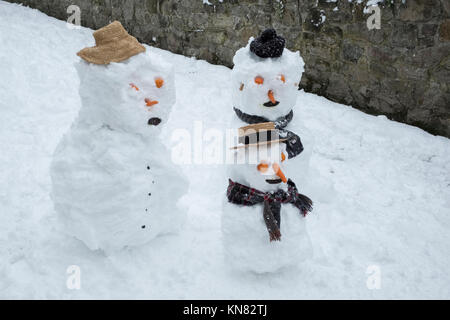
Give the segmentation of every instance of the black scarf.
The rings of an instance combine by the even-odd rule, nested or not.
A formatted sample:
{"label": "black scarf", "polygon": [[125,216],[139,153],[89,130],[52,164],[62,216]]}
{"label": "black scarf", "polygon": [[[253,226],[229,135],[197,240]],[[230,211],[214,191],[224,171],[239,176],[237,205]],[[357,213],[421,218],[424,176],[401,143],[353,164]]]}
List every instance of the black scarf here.
{"label": "black scarf", "polygon": [[[294,158],[301,153],[304,149],[300,137],[294,133],[288,130],[284,129],[287,125],[293,118],[293,112],[292,110],[288,115],[278,118],[274,123],[278,133],[280,139],[287,139],[282,143],[286,143],[286,150],[288,154],[288,159]],[[234,109],[239,119],[249,124],[254,124],[266,122],[271,122],[267,118],[259,116],[251,115],[244,113],[240,110],[234,107]]]}
{"label": "black scarf", "polygon": [[[243,112],[239,109],[235,107],[234,106],[234,110],[239,119],[249,124],[255,124],[267,122],[273,122],[265,117],[253,115],[247,114]],[[279,117],[277,120],[273,121],[276,129],[282,129],[286,127],[290,122],[293,118],[293,110],[291,110],[290,113],[284,116]]]}
{"label": "black scarf", "polygon": [[280,217],[281,204],[291,203],[299,209],[300,213],[306,216],[308,212],[311,212],[313,203],[311,199],[304,195],[299,193],[294,182],[289,179],[287,183],[288,185],[288,190],[287,192],[281,189],[270,192],[263,192],[253,188],[234,182],[229,178],[229,185],[227,191],[227,197],[229,202],[235,204],[247,206],[252,206],[260,203],[264,203],[263,215],[266,226],[270,236],[270,241],[281,241],[280,222],[281,215]]}

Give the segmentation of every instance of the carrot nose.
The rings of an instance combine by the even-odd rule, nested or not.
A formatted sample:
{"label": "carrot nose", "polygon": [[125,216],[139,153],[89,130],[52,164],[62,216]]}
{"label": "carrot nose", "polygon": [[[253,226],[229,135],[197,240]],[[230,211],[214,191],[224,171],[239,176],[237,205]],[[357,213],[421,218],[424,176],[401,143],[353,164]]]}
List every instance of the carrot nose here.
{"label": "carrot nose", "polygon": [[279,165],[276,163],[275,162],[272,166],[277,176],[285,183],[287,182],[287,180],[284,174],[281,170]]}
{"label": "carrot nose", "polygon": [[146,106],[150,107],[154,105],[159,103],[158,101],[149,99],[150,98],[145,98],[145,100],[144,100],[146,104]]}
{"label": "carrot nose", "polygon": [[274,97],[273,91],[271,90],[268,91],[268,96],[271,102],[274,104],[276,103],[276,101]]}

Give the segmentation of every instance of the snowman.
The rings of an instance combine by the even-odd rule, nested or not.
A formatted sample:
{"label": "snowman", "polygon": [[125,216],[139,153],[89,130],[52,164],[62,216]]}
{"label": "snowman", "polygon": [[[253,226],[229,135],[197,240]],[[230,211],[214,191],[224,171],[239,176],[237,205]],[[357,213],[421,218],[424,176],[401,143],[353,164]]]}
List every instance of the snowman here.
{"label": "snowman", "polygon": [[[309,183],[309,164],[313,144],[313,140],[299,120],[295,120],[293,109],[297,102],[298,88],[304,66],[303,61],[298,52],[293,52],[285,48],[285,40],[272,29],[267,29],[256,39],[251,38],[247,46],[238,50],[233,60],[234,66],[232,73],[232,96],[235,116],[231,123],[234,128],[241,127],[237,134],[239,146],[230,150],[229,158],[235,161],[228,166],[229,185],[222,218],[222,227],[225,252],[230,264],[242,270],[248,270],[260,273],[273,272],[287,266],[295,265],[309,257],[311,253],[311,245],[306,229],[304,216],[312,209],[312,201],[307,197],[299,193],[296,184],[305,192]],[[248,204],[235,198],[229,191],[237,189],[242,191],[240,197],[255,193],[262,202]],[[259,154],[255,157],[260,159],[260,150],[268,151],[269,156],[254,163],[252,154]],[[277,227],[273,232],[273,223],[267,226],[269,210]],[[270,238],[263,232],[265,228],[269,230]],[[278,143],[269,142],[275,139]]]}
{"label": "snowman", "polygon": [[280,136],[289,136],[289,141],[299,146],[289,155],[290,161],[286,168],[294,180],[302,183],[302,188],[309,187],[309,164],[314,143],[314,139],[305,128],[300,118],[294,116],[294,109],[297,101],[299,85],[304,68],[303,60],[298,52],[293,52],[285,48],[285,39],[277,35],[275,29],[267,29],[256,39],[250,38],[247,46],[238,50],[233,58],[234,66],[232,73],[232,91],[233,107],[235,114],[232,121],[232,127],[240,127],[246,124],[253,124],[267,122],[274,122]]}
{"label": "snowman", "polygon": [[51,169],[52,187],[52,198],[59,217],[68,233],[83,241],[90,249],[111,252],[127,247],[143,245],[159,235],[175,232],[179,229],[184,219],[184,210],[178,206],[178,201],[188,188],[187,181],[171,161],[169,152],[159,137],[162,126],[167,122],[171,108],[175,102],[175,89],[173,67],[157,55],[148,55],[145,48],[116,21],[93,33],[97,46],[81,50],[78,54],[81,58],[76,66],[80,79],[80,93],[82,105],[77,118],[56,149]]}
{"label": "snowman", "polygon": [[236,269],[258,273],[275,272],[284,267],[293,266],[311,256],[311,244],[306,229],[304,217],[312,210],[312,200],[300,193],[293,181],[285,176],[285,166],[289,162],[286,142],[288,138],[278,136],[273,122],[241,127],[238,136],[238,144],[229,150],[229,158],[234,162],[229,165],[232,169],[222,216],[222,227],[225,255],[228,264]]}

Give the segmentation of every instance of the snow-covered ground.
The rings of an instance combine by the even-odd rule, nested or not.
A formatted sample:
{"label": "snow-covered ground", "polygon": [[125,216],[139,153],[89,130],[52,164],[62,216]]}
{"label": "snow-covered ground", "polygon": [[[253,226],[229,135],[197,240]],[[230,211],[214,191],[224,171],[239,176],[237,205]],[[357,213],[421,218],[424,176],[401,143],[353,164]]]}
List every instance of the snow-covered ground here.
{"label": "snow-covered ground", "polygon": [[[175,298],[298,299],[321,298],[450,298],[450,139],[433,136],[417,128],[362,113],[352,108],[300,91],[295,111],[316,140],[311,164],[336,186],[336,196],[328,203],[317,202],[314,211],[306,220],[314,251],[313,258],[294,269],[263,275],[233,272],[224,264],[220,227],[221,204],[225,193],[226,179],[222,165],[188,165],[183,168],[192,184],[185,199],[189,206],[188,219],[181,234],[161,237],[143,247],[110,256],[91,251],[81,242],[65,235],[59,227],[49,195],[50,187],[49,167],[54,149],[75,118],[80,107],[79,82],[74,66],[77,51],[93,43],[92,29],[68,29],[65,23],[48,17],[37,11],[0,1],[0,298],[59,298],[68,299],[91,298]],[[202,120],[205,128],[226,129],[231,109],[229,69],[149,47],[151,54],[162,55],[176,66],[177,101],[164,134],[168,137],[174,128],[193,129],[195,121]],[[67,269],[72,264],[81,268],[81,290],[69,290],[66,285]],[[367,287],[368,270],[380,271],[381,288],[372,290]]]}

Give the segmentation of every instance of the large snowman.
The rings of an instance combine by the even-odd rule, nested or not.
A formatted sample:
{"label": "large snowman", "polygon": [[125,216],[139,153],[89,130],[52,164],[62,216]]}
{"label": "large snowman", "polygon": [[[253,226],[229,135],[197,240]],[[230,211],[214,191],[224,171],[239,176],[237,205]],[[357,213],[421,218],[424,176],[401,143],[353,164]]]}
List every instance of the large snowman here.
{"label": "large snowman", "polygon": [[171,108],[175,102],[175,86],[172,66],[156,55],[149,55],[144,47],[133,37],[129,35],[119,22],[113,23],[95,32],[96,47],[82,49],[78,54],[82,58],[76,65],[80,80],[80,93],[82,104],[78,117],[57,147],[51,169],[51,175],[53,184],[52,195],[56,210],[68,233],[83,241],[91,250],[100,249],[109,252],[146,243],[158,235],[177,231],[184,219],[184,211],[176,204],[187,189],[187,182],[170,160],[170,153],[159,138],[161,127],[167,122]]}
{"label": "large snowman", "polygon": [[[228,165],[229,185],[222,218],[222,226],[225,254],[229,264],[241,270],[248,270],[260,273],[273,272],[287,266],[295,265],[310,257],[312,250],[306,228],[304,216],[311,210],[312,201],[298,191],[305,192],[305,186],[308,182],[309,164],[313,143],[312,137],[304,130],[300,119],[294,116],[294,107],[297,101],[299,84],[304,65],[299,53],[285,49],[285,40],[272,29],[267,29],[256,39],[251,38],[247,46],[238,50],[233,60],[234,66],[232,73],[232,93],[235,115],[232,121],[232,127],[252,130],[269,129],[268,141],[273,140],[274,133],[278,136],[277,143],[266,143],[260,140],[260,134],[248,136],[256,136],[257,141],[238,141],[242,144],[231,150],[228,158],[235,162]],[[274,203],[276,207],[271,209],[267,202],[247,203],[239,198],[256,193]],[[273,235],[269,230],[270,238],[264,230],[270,228],[267,219],[268,210],[274,215],[280,235]],[[241,190],[238,200],[230,192]]]}

